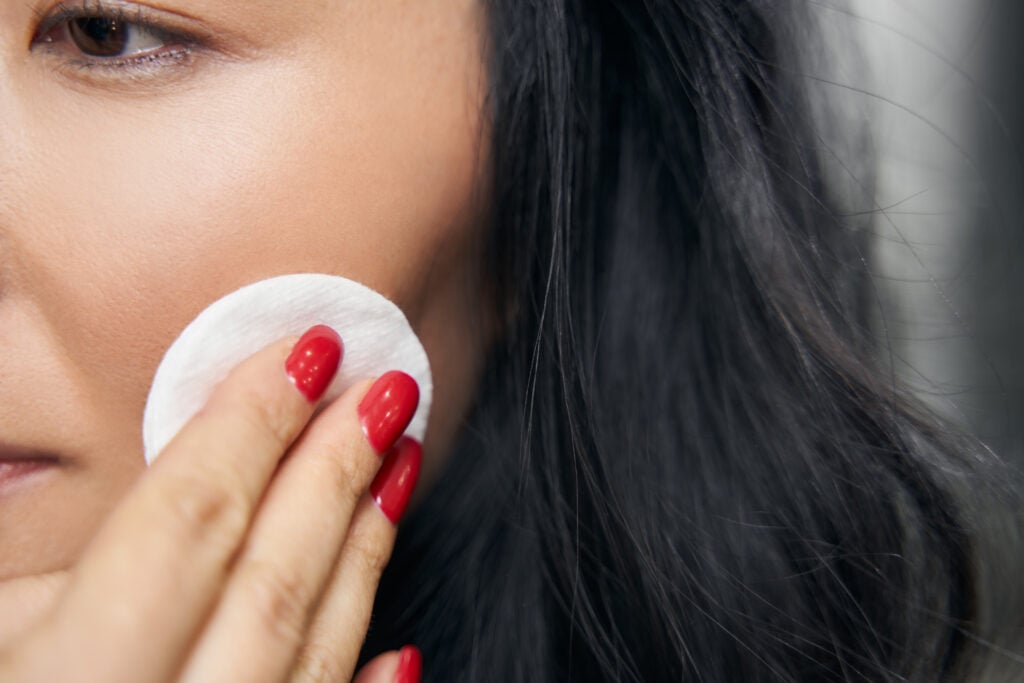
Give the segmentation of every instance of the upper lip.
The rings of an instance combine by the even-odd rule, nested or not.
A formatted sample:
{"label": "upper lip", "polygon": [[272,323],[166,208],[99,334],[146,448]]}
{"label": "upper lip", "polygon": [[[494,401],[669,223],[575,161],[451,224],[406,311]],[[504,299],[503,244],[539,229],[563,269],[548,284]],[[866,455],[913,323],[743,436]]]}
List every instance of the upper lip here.
{"label": "upper lip", "polygon": [[19,446],[0,440],[0,462],[15,463],[19,462],[32,463],[51,463],[56,464],[60,462],[61,458],[55,453],[41,449]]}

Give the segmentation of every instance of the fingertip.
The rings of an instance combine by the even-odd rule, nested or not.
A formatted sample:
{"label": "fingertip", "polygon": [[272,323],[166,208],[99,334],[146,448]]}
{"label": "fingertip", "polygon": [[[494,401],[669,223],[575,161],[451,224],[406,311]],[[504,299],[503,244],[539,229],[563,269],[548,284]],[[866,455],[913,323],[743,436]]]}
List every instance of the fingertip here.
{"label": "fingertip", "polygon": [[397,665],[394,679],[395,683],[419,683],[422,676],[422,655],[419,649],[413,645],[406,645],[399,652]]}
{"label": "fingertip", "polygon": [[406,645],[398,651],[389,651],[375,657],[362,668],[354,679],[352,683],[420,683],[422,676],[422,656],[420,650],[413,645]]}
{"label": "fingertip", "polygon": [[406,508],[418,481],[422,458],[422,446],[415,438],[402,436],[385,457],[377,474],[370,486],[370,493],[378,507],[391,522],[397,525]]}
{"label": "fingertip", "polygon": [[392,370],[380,376],[361,401],[358,407],[358,411],[364,434],[377,453],[383,455],[391,448],[405,431],[417,410],[420,398],[420,392],[418,384],[412,376],[400,370]]}
{"label": "fingertip", "polygon": [[295,345],[285,362],[285,369],[288,377],[297,390],[311,403],[316,403],[323,395],[333,380],[341,363],[344,352],[344,345],[339,334],[327,325],[315,325],[305,332]]}

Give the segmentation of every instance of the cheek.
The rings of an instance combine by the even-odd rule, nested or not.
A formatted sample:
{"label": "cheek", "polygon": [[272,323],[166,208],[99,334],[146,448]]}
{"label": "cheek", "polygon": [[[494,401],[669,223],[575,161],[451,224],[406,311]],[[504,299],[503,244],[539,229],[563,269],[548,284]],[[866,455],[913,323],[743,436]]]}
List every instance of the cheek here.
{"label": "cheek", "polygon": [[31,227],[19,235],[22,271],[64,352],[97,402],[122,421],[139,421],[148,383],[164,349],[185,324],[210,301],[246,283],[281,273],[311,271],[342,274],[378,289],[404,307],[415,327],[427,296],[428,273],[451,266],[468,251],[476,171],[475,100],[463,94],[460,105],[428,111],[373,93],[373,74],[347,80],[344,96],[320,96],[311,116],[309,92],[332,93],[315,70],[297,68],[284,74],[281,65],[229,74],[160,105],[102,108],[83,96],[71,109],[37,111],[40,137],[32,147],[49,151],[46,159],[36,159],[22,180],[35,210],[24,219]]}

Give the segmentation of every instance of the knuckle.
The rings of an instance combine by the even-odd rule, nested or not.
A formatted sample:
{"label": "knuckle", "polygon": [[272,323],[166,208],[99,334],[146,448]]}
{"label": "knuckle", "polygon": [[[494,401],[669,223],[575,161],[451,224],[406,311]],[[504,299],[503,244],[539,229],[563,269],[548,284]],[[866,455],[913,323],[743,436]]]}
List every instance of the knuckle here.
{"label": "knuckle", "polygon": [[179,478],[175,483],[165,488],[163,503],[175,533],[187,541],[208,541],[212,537],[219,537],[232,544],[241,537],[248,524],[248,505],[243,496],[232,488],[220,483],[213,477],[192,476]]}
{"label": "knuckle", "polygon": [[362,467],[356,454],[331,443],[322,443],[313,449],[317,461],[316,466],[323,474],[333,491],[339,492],[345,500],[354,501],[360,498],[368,485],[369,474],[364,471],[368,468]]}
{"label": "knuckle", "polygon": [[287,401],[268,396],[264,393],[250,389],[243,392],[238,403],[240,416],[248,430],[259,438],[273,443],[282,449],[290,444],[297,430],[299,422],[293,408],[289,406]]}
{"label": "knuckle", "polygon": [[270,637],[279,642],[283,641],[297,647],[301,644],[308,617],[308,609],[312,601],[312,591],[298,570],[261,563],[250,563],[246,571],[244,581],[246,602],[252,610],[260,628]]}
{"label": "knuckle", "polygon": [[318,645],[310,644],[297,657],[293,678],[293,683],[338,683],[348,679],[342,668],[340,655],[333,649],[322,644]]}
{"label": "knuckle", "polygon": [[354,528],[348,542],[349,546],[354,558],[359,564],[359,568],[365,577],[379,577],[389,563],[391,554],[391,546],[372,534]]}

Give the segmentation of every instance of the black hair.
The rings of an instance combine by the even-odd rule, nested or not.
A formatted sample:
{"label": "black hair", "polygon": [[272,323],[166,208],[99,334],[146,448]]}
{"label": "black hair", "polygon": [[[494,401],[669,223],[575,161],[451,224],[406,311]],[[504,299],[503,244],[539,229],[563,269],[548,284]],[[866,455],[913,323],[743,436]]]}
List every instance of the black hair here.
{"label": "black hair", "polygon": [[379,594],[365,655],[412,642],[423,648],[428,681],[682,681],[933,680],[957,672],[976,605],[971,542],[954,488],[965,454],[893,385],[875,359],[866,235],[840,208],[840,193],[823,168],[812,107],[796,56],[809,31],[804,2],[759,0],[484,0],[490,29],[491,221],[486,265],[502,327],[465,432],[439,484],[405,524]]}

